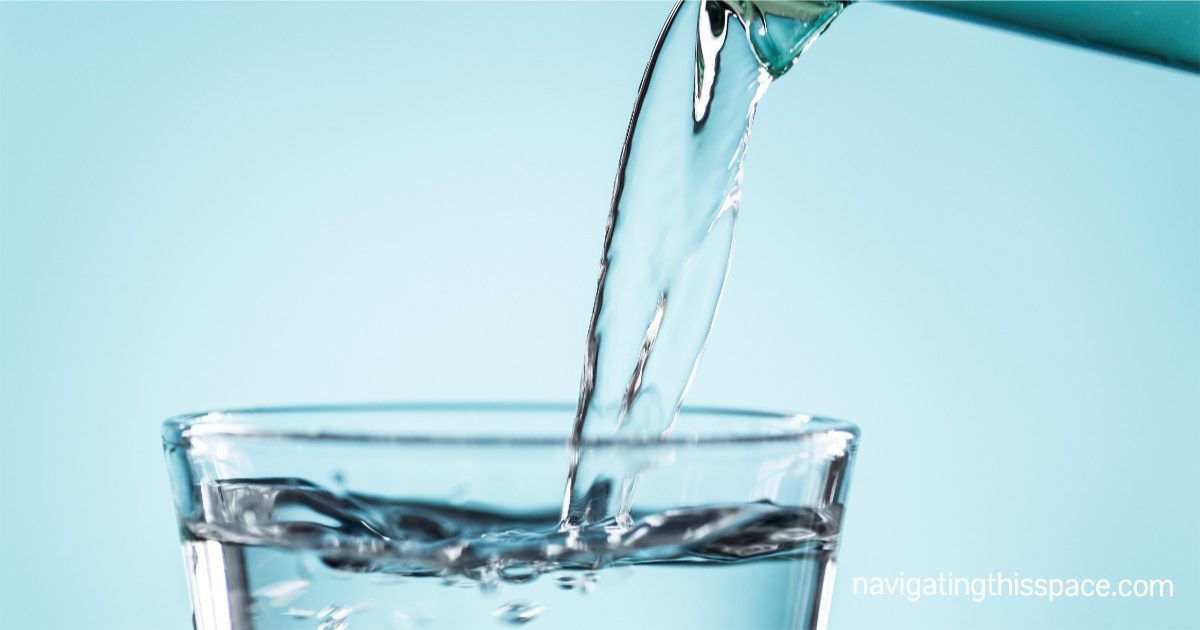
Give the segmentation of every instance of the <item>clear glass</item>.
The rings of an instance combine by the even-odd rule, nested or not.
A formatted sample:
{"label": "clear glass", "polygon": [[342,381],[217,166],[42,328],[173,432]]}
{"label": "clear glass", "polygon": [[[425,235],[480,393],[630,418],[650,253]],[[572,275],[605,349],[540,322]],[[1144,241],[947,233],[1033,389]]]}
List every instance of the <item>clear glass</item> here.
{"label": "clear glass", "polygon": [[[573,406],[499,403],[344,406],[244,410],[179,416],[163,423],[163,439],[179,521],[195,627],[200,630],[266,628],[471,628],[529,624],[544,628],[819,628],[826,624],[849,474],[859,435],[850,423],[810,416],[686,407],[669,438],[658,440],[613,436],[571,444]],[[580,529],[560,525],[566,475],[580,456],[624,472],[613,477],[632,508],[627,517]]]}

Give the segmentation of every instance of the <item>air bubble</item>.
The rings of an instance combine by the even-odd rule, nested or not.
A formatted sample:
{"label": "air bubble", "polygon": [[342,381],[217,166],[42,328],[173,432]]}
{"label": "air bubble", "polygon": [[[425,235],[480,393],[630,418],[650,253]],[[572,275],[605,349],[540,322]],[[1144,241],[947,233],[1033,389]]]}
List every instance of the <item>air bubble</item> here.
{"label": "air bubble", "polygon": [[798,542],[816,537],[816,532],[805,528],[789,528],[776,531],[770,534],[769,540],[779,542]]}
{"label": "air bubble", "polygon": [[533,620],[545,610],[544,606],[532,601],[520,600],[515,600],[498,608],[493,612],[493,616],[503,622],[514,625],[523,625]]}
{"label": "air bubble", "polygon": [[349,626],[348,622],[348,618],[354,611],[354,607],[338,604],[332,604],[327,606],[317,613],[317,619],[322,622],[317,626],[317,630],[347,630]]}
{"label": "air bubble", "polygon": [[541,573],[541,569],[537,563],[516,563],[503,567],[499,572],[499,577],[506,582],[517,584],[530,582],[537,578]]}
{"label": "air bubble", "polygon": [[574,590],[577,586],[578,580],[576,576],[570,575],[565,575],[563,576],[559,576],[555,581],[557,587],[563,590]]}
{"label": "air bubble", "polygon": [[557,577],[555,581],[558,588],[564,590],[577,590],[584,595],[595,591],[598,574],[596,571],[587,571],[577,575],[565,575]]}

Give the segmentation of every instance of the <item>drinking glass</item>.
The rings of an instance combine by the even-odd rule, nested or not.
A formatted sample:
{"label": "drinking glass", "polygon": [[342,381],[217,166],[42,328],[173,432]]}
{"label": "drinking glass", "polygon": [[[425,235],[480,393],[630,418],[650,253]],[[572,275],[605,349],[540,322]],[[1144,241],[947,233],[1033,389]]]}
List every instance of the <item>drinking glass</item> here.
{"label": "drinking glass", "polygon": [[[198,630],[398,628],[501,628],[508,624],[547,628],[820,628],[827,620],[849,474],[858,440],[857,428],[846,422],[803,415],[685,407],[670,437],[650,439],[619,434],[572,441],[573,406],[548,404],[430,404],[424,403],[238,410],[184,415],[165,421],[162,435],[179,522],[194,625]],[[613,484],[595,491],[619,492],[628,511],[581,528],[563,524],[565,479],[583,457],[593,469],[611,469]]]}

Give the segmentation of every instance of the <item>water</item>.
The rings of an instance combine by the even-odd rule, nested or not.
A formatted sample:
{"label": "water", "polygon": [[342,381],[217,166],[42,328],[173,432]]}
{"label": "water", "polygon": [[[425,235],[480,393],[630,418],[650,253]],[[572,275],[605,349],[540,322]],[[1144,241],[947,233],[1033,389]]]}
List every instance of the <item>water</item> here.
{"label": "water", "polygon": [[[640,626],[671,628],[821,627],[840,524],[840,472],[829,479],[818,507],[794,507],[763,500],[721,505],[649,506],[633,501],[639,475],[671,461],[635,460],[624,450],[590,451],[581,447],[590,437],[620,434],[652,439],[670,432],[707,342],[728,271],[747,143],[756,107],[771,82],[787,71],[844,6],[839,2],[690,2],[674,8],[645,72],[622,154],[609,219],[572,440],[575,447],[561,512],[513,513],[485,505],[459,505],[356,494],[345,487],[345,476],[335,472],[337,490],[291,478],[205,479],[200,484],[202,511],[183,516],[184,551],[197,629],[268,628],[387,628],[523,626],[587,628]],[[775,486],[801,458],[799,452],[784,466],[759,461],[756,483]]]}
{"label": "water", "polygon": [[[589,332],[575,428],[576,438],[621,432],[645,437],[669,433],[698,366],[718,309],[729,265],[740,198],[743,164],[756,107],[773,80],[786,72],[844,8],[838,2],[720,3],[679,4],[667,21],[645,73],[621,157],[607,231],[595,303]],[[562,518],[566,526],[627,520],[635,480],[644,462],[598,462],[581,453],[568,478]]]}
{"label": "water", "polygon": [[759,12],[753,3],[680,4],[669,18],[645,73],[621,158],[608,225],[596,299],[589,331],[576,431],[580,434],[602,434],[621,430],[663,435],[670,430],[699,362],[719,304],[732,249],[734,223],[739,206],[743,163],[756,106],[773,80],[786,72],[840,11],[841,3],[810,2],[766,3],[789,12],[789,16]]}
{"label": "water", "polygon": [[[818,603],[813,596],[831,573],[840,517],[837,511],[779,506],[767,501],[635,512],[631,528],[561,531],[557,512],[509,513],[485,507],[399,501],[327,489],[296,479],[232,479],[204,486],[205,519],[184,521],[184,554],[194,601],[206,602],[195,610],[199,628],[229,627],[204,623],[204,617],[233,620],[233,628],[356,628],[483,627],[539,623],[539,627],[622,627],[631,621],[621,615],[635,602],[657,602],[655,609],[639,612],[639,623],[653,624],[646,616],[662,615],[657,627],[806,627],[814,623]],[[748,593],[764,600],[761,610],[731,619],[728,606],[705,606],[691,596]]]}

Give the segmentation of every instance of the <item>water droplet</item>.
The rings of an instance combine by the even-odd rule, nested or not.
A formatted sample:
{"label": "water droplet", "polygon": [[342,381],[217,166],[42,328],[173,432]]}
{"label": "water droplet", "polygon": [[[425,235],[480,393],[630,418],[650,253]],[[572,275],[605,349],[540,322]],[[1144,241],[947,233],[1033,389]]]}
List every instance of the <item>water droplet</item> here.
{"label": "water droplet", "polygon": [[525,624],[531,621],[543,612],[545,607],[535,602],[523,600],[515,600],[498,608],[493,612],[493,616],[497,617],[500,621],[514,625],[520,625]]}
{"label": "water droplet", "polygon": [[283,612],[284,616],[301,619],[306,619],[311,618],[316,614],[312,609],[296,608],[291,608]]}

